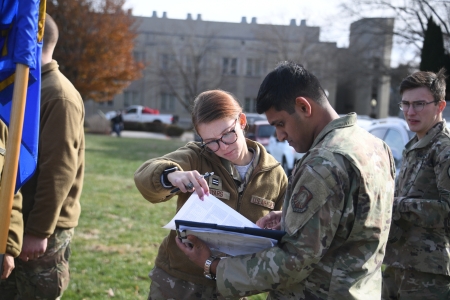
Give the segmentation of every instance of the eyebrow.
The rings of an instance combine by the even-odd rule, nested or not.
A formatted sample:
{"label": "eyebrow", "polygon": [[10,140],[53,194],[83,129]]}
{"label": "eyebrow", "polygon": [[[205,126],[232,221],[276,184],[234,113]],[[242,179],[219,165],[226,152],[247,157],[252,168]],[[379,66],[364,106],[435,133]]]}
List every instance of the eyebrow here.
{"label": "eyebrow", "polygon": [[[224,134],[232,131],[231,127],[233,127],[233,125],[230,125],[229,127],[225,129],[220,133],[220,137],[216,139],[217,138],[211,137],[213,138],[209,138],[203,139],[204,143],[206,141],[213,141],[221,138]],[[235,123],[234,125],[236,125]]]}
{"label": "eyebrow", "polygon": [[423,100],[418,100],[412,101],[410,102],[402,99],[401,102],[405,102],[409,104],[410,103],[423,102],[427,102],[429,101]]}

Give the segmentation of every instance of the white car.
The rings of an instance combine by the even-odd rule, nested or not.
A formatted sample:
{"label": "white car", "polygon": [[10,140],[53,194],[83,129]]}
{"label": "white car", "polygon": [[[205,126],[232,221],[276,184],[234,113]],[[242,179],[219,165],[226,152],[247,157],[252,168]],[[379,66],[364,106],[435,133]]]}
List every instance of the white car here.
{"label": "white car", "polygon": [[375,120],[372,124],[367,130],[372,134],[386,142],[386,143],[390,148],[396,164],[397,174],[400,168],[402,159],[402,153],[405,146],[408,142],[415,134],[414,132],[410,131],[406,121],[400,118],[396,117],[389,117],[387,118]]}
{"label": "white car", "polygon": [[297,153],[294,148],[289,145],[287,141],[278,141],[277,136],[276,138],[276,132],[270,136],[268,145],[266,147],[267,151],[278,161],[280,162],[288,177],[290,175],[293,169],[295,162],[303,157],[304,153]]}

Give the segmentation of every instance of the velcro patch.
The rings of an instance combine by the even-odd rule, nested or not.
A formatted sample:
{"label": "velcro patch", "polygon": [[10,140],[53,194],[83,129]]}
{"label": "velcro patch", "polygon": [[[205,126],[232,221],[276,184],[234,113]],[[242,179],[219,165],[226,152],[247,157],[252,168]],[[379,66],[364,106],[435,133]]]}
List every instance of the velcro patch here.
{"label": "velcro patch", "polygon": [[313,196],[309,190],[304,186],[301,186],[297,193],[292,196],[292,200],[291,202],[292,208],[294,212],[301,213],[305,212],[308,208],[308,203],[312,200]]}
{"label": "velcro patch", "polygon": [[209,179],[209,187],[212,188],[221,190],[222,188],[222,182],[219,176],[215,175],[212,175]]}
{"label": "velcro patch", "polygon": [[225,191],[213,189],[210,189],[210,194],[218,198],[228,200],[230,199],[230,193]]}
{"label": "velcro patch", "polygon": [[254,204],[262,206],[270,209],[274,209],[275,204],[273,201],[267,200],[263,198],[253,195],[252,196],[250,202]]}

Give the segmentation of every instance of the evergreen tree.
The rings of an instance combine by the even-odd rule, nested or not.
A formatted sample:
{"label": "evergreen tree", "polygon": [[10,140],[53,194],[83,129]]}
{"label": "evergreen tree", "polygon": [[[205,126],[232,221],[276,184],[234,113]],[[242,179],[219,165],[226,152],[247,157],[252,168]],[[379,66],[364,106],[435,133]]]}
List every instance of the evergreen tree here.
{"label": "evergreen tree", "polygon": [[425,71],[438,72],[445,64],[446,56],[441,28],[433,20],[431,16],[428,19],[427,31],[426,29],[422,50],[421,55],[420,70]]}
{"label": "evergreen tree", "polygon": [[[427,29],[425,33],[421,56],[420,71],[426,71],[437,72],[443,67],[447,70],[446,74],[449,75],[450,69],[450,55],[446,53],[444,46],[443,36],[442,31],[440,26],[435,23],[431,16],[428,19]],[[450,75],[446,81],[447,86],[446,99],[450,101]]]}

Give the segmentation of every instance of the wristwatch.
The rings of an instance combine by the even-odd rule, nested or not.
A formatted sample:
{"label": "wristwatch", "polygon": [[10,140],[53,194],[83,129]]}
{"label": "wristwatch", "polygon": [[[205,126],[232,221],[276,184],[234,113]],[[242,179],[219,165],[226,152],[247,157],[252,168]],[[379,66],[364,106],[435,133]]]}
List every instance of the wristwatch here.
{"label": "wristwatch", "polygon": [[211,256],[206,260],[204,267],[204,276],[209,279],[214,280],[216,279],[216,275],[212,274],[211,273],[211,265],[214,260],[219,259],[221,257]]}
{"label": "wristwatch", "polygon": [[178,170],[178,167],[173,167],[168,169],[167,169],[162,172],[161,177],[161,181],[162,185],[166,188],[172,188],[173,186],[170,181],[169,181],[167,177],[169,173],[170,173],[174,172]]}

